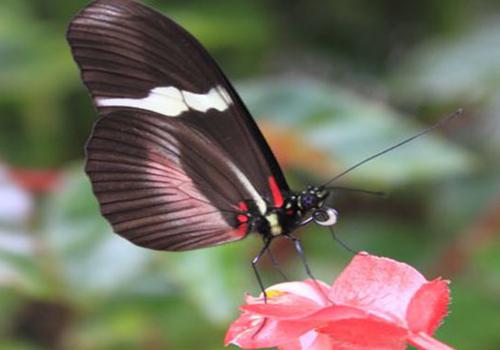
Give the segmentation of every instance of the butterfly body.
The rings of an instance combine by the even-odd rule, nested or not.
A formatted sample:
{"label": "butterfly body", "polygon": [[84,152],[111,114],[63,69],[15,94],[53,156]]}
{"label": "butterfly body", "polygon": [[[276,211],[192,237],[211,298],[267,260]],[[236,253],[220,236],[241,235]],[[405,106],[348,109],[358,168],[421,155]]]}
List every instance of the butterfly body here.
{"label": "butterfly body", "polygon": [[266,208],[266,212],[260,213],[255,203],[249,202],[241,203],[240,208],[244,212],[236,217],[241,224],[244,224],[248,233],[253,232],[260,234],[266,240],[272,239],[278,236],[285,236],[290,234],[298,228],[308,222],[307,220],[313,213],[317,213],[324,205],[324,201],[329,195],[329,191],[318,187],[309,186],[306,190],[297,193],[291,192],[284,198],[279,195],[275,200],[274,204],[268,201]]}

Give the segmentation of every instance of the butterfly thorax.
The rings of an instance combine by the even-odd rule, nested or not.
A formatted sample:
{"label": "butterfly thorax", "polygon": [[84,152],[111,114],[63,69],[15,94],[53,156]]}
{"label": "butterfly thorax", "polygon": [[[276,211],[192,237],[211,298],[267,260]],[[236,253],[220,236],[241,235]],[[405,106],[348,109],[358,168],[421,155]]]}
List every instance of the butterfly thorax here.
{"label": "butterfly thorax", "polygon": [[309,186],[306,190],[290,193],[283,201],[282,205],[278,207],[272,205],[268,205],[266,213],[261,214],[252,209],[249,214],[250,218],[250,230],[259,234],[266,238],[270,238],[282,235],[288,235],[298,227],[312,220],[311,219],[318,210],[322,210],[325,200],[329,196],[329,191],[318,187]]}

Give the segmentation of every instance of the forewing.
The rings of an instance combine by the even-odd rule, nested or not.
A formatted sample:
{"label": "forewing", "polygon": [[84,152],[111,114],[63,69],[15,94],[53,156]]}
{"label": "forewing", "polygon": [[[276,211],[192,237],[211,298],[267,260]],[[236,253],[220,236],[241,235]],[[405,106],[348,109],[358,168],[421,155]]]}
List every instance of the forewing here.
{"label": "forewing", "polygon": [[175,119],[191,128],[197,128],[220,149],[226,150],[227,157],[246,177],[265,200],[272,202],[276,194],[269,188],[269,179],[273,177],[282,193],[288,191],[288,187],[277,162],[258,128],[232,86],[214,61],[196,39],[173,21],[147,7],[129,0],[98,0],[83,10],[71,23],[68,32],[68,38],[74,58],[81,68],[83,80],[91,93],[94,103],[102,115],[112,111],[136,108],[157,113],[167,119]]}

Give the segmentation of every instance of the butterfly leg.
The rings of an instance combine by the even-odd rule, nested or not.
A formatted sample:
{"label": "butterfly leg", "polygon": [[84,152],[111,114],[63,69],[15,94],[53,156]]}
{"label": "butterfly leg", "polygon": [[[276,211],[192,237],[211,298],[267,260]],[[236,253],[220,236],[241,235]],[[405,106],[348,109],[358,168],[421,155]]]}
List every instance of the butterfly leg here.
{"label": "butterfly leg", "polygon": [[337,236],[334,231],[332,226],[330,226],[329,229],[333,239],[338,243],[344,248],[348,251],[354,255],[358,254],[358,252],[354,250]]}
{"label": "butterfly leg", "polygon": [[280,274],[284,281],[288,281],[288,279],[284,272],[281,269],[278,262],[272,252],[271,249],[270,244],[267,250],[267,251],[267,252],[273,266],[278,272]]}
{"label": "butterfly leg", "polygon": [[302,244],[299,238],[290,234],[285,237],[289,238],[294,243],[295,249],[297,253],[300,257],[307,274],[312,280],[316,281],[316,279],[312,273],[308,264],[304,253]]}
{"label": "butterfly leg", "polygon": [[306,259],[301,241],[299,238],[291,234],[289,234],[285,236],[293,242],[297,253],[300,257],[307,274],[316,286],[318,290],[323,297],[327,302],[333,303],[323,291],[317,280],[313,274],[308,264]]}
{"label": "butterfly leg", "polygon": [[264,245],[259,252],[254,258],[252,261],[252,267],[254,271],[257,280],[264,297],[264,302],[267,303],[267,295],[263,284],[262,279],[258,270],[257,265],[260,260],[264,254],[268,251],[269,246],[272,240],[272,238],[268,238],[264,240]]}

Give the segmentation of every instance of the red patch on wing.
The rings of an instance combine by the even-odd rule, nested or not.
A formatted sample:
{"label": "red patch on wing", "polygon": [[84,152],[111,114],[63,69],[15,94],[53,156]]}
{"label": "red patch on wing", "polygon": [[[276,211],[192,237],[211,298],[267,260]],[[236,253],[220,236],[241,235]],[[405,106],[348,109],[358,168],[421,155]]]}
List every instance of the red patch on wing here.
{"label": "red patch on wing", "polygon": [[249,225],[247,223],[243,223],[239,225],[238,229],[233,231],[235,235],[235,236],[240,237],[244,237],[248,232]]}
{"label": "red patch on wing", "polygon": [[239,203],[239,209],[246,212],[247,210],[248,212],[248,207],[247,203],[242,201],[242,202]]}
{"label": "red patch on wing", "polygon": [[248,220],[248,216],[241,214],[237,216],[237,218],[238,222],[242,223],[246,223]]}
{"label": "red patch on wing", "polygon": [[268,179],[275,206],[275,207],[279,208],[282,207],[282,206],[284,202],[282,194],[278,186],[274,177],[270,176]]}
{"label": "red patch on wing", "polygon": [[249,218],[246,214],[248,211],[248,206],[246,202],[243,201],[238,204],[239,209],[245,213],[243,213],[236,216],[236,220],[238,221],[239,225],[237,229],[233,231],[233,234],[237,237],[244,237],[248,232],[249,227],[248,222]]}

